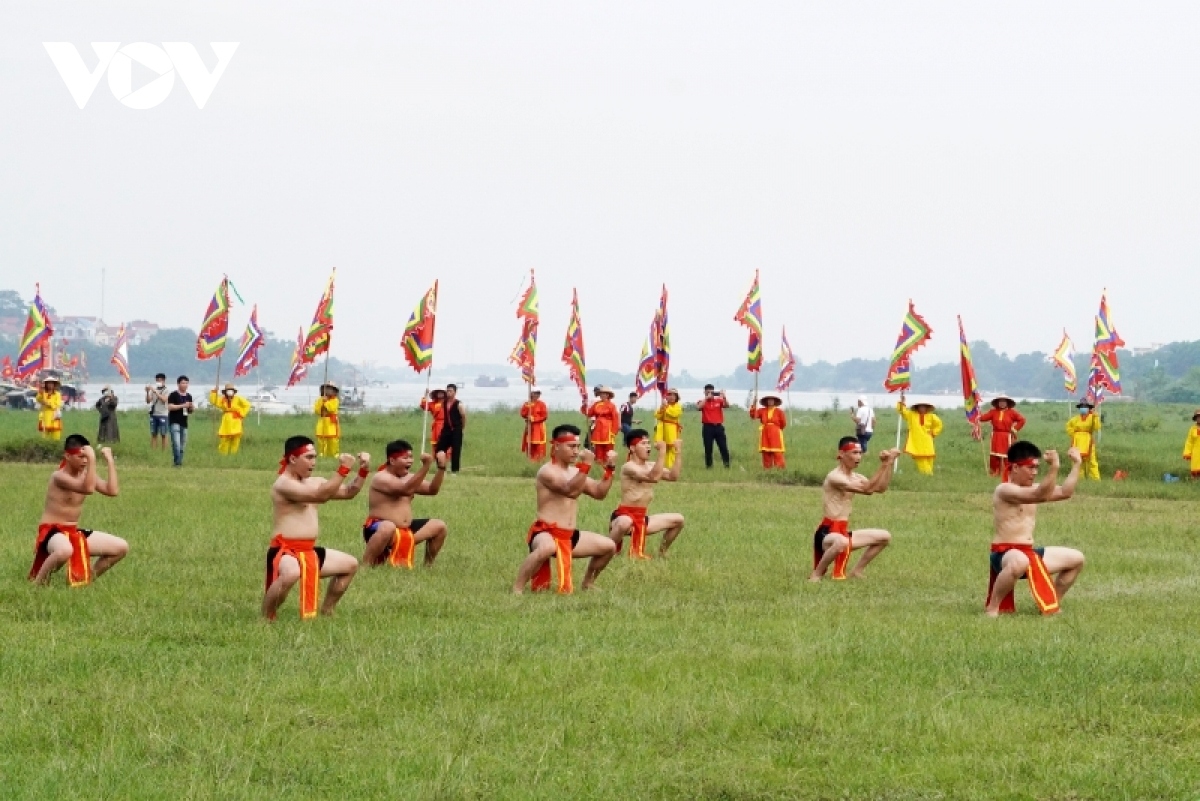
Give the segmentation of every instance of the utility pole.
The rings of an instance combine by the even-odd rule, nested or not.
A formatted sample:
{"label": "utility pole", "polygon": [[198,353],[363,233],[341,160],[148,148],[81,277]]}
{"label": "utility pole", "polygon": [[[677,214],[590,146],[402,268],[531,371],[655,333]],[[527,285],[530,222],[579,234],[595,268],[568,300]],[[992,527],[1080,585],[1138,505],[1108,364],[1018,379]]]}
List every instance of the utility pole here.
{"label": "utility pole", "polygon": [[102,276],[101,299],[101,310],[100,321],[104,322],[105,306],[105,295],[106,273],[106,268],[102,267]]}

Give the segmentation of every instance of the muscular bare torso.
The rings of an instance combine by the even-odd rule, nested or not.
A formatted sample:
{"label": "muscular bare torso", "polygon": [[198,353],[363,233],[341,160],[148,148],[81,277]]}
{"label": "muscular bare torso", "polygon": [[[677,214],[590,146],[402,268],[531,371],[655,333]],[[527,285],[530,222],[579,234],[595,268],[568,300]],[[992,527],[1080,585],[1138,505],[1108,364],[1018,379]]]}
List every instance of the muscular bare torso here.
{"label": "muscular bare torso", "polygon": [[655,482],[648,480],[650,474],[653,469],[653,465],[648,463],[639,464],[629,461],[621,469],[621,506],[636,507],[644,508],[649,506],[654,496]]}
{"label": "muscular bare torso", "polygon": [[412,506],[413,494],[398,492],[401,483],[409,480],[409,476],[398,477],[387,471],[377,473],[372,479],[369,492],[368,516],[392,522],[399,528],[407,528],[413,520]]}
{"label": "muscular bare torso", "polygon": [[60,474],[71,475],[60,469],[51,476],[47,489],[43,511],[40,523],[45,524],[57,523],[74,524],[78,523],[86,495],[58,486],[55,478]]}
{"label": "muscular bare torso", "polygon": [[317,504],[294,502],[289,500],[279,492],[279,488],[289,483],[311,486],[318,486],[324,484],[324,479],[312,476],[302,481],[285,474],[277,479],[272,489],[274,532],[288,539],[298,539],[317,540],[319,530]]}
{"label": "muscular bare torso", "polygon": [[848,520],[851,513],[853,497],[854,493],[849,490],[850,486],[865,485],[870,482],[865,476],[845,470],[839,466],[827,474],[822,488],[823,516],[830,520]]}
{"label": "muscular bare torso", "polygon": [[1001,488],[1006,485],[1001,484],[993,494],[994,532],[993,543],[1011,543],[1032,545],[1034,541],[1034,533],[1036,522],[1037,505],[1018,503],[1002,498]]}
{"label": "muscular bare torso", "polygon": [[564,481],[568,481],[577,475],[578,471],[574,466],[563,468],[551,462],[546,464],[538,471],[537,492],[537,515],[538,519],[572,530],[576,529],[578,500],[567,496],[547,485],[544,479],[552,478]]}

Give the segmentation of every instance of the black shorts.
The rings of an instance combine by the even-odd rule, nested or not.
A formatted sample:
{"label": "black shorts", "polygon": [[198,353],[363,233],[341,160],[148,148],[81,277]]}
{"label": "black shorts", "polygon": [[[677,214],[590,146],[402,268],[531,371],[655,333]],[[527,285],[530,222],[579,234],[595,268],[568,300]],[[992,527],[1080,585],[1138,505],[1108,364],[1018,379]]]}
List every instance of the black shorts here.
{"label": "black shorts", "polygon": [[[580,531],[577,529],[573,531],[571,542],[572,550],[577,546],[580,536]],[[530,552],[534,551],[533,539],[531,539],[528,546]],[[550,557],[554,559],[554,556]]]}
{"label": "black shorts", "polygon": [[[990,552],[989,557],[991,573],[998,574],[1002,571],[1002,562],[1004,555],[1008,552]],[[1036,547],[1033,549],[1040,558],[1044,558],[1045,547]],[[1027,575],[1022,575],[1018,580],[1025,580]]]}
{"label": "black shorts", "polygon": [[[266,565],[267,575],[271,574],[272,567],[274,560],[280,549],[277,547],[269,547],[267,552],[266,561]],[[326,548],[319,546],[315,546],[314,550],[317,556],[319,566],[323,567],[326,555]]]}
{"label": "black shorts", "polygon": [[[49,531],[46,536],[41,542],[38,549],[38,554],[43,557],[49,557],[48,544],[49,540],[56,534],[60,534],[67,536],[66,532],[54,525]],[[89,538],[93,532],[93,530],[79,528],[75,529],[86,538],[85,539]]]}
{"label": "black shorts", "polygon": [[[379,523],[388,521],[378,520],[368,526],[362,528],[364,543],[368,543],[376,532]],[[409,525],[409,529],[414,535],[426,525],[430,519],[413,519]],[[390,551],[390,545],[385,552],[386,553]]]}
{"label": "black shorts", "polygon": [[824,539],[831,533],[837,533],[842,536],[846,537],[852,541],[853,531],[848,531],[844,533],[838,532],[832,532],[828,526],[822,525],[815,531],[813,541],[813,547],[814,557],[818,562],[824,553]]}

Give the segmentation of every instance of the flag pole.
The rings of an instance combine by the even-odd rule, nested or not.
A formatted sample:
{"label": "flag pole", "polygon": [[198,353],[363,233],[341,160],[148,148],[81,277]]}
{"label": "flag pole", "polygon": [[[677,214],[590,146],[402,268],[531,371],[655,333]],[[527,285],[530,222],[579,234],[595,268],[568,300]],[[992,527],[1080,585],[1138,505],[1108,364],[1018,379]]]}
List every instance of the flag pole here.
{"label": "flag pole", "polygon": [[[424,398],[422,424],[422,435],[420,451],[421,455],[425,452],[425,448],[427,432],[427,423],[429,415],[429,406],[431,401],[429,395],[431,383],[432,369],[432,364],[427,374],[427,379]],[[436,447],[436,443],[432,443],[432,447]]]}

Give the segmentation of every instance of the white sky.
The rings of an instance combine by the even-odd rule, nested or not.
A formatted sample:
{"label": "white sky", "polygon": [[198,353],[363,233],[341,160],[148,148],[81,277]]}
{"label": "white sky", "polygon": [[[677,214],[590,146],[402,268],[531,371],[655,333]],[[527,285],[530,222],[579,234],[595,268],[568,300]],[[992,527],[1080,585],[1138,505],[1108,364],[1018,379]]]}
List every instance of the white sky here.
{"label": "white sky", "polygon": [[[334,355],[400,364],[397,340],[411,309],[434,278],[442,280],[436,363],[504,361],[518,333],[512,302],[529,267],[537,268],[542,300],[540,365],[557,370],[572,285],[580,290],[589,366],[633,371],[663,280],[670,288],[674,365],[700,373],[728,371],[744,358],[745,334],[731,319],[756,268],[762,271],[767,358],[776,357],[781,324],[802,361],[888,356],[910,295],[936,331],[922,361],[954,359],[958,312],[969,334],[1010,353],[1054,348],[1064,324],[1085,350],[1101,289],[1107,285],[1115,323],[1130,345],[1198,338],[1200,199],[1200,3],[662,2],[190,3],[6,2],[0,12],[0,286],[31,294],[35,280],[61,313],[99,313],[100,269],[107,267],[107,317],[196,327],[221,274],[227,272],[268,329],[287,336],[308,322],[331,266],[339,266]],[[93,67],[92,41],[193,41],[211,68],[210,40],[242,43],[204,110],[198,110],[179,80],[163,105],[139,112],[119,104],[103,79],[84,110],[78,109],[44,49],[43,41],[71,41]]]}

